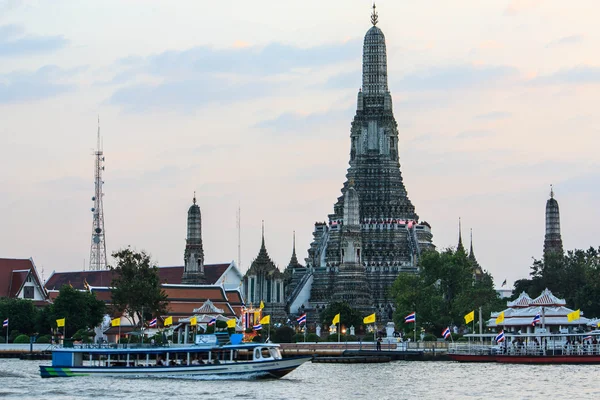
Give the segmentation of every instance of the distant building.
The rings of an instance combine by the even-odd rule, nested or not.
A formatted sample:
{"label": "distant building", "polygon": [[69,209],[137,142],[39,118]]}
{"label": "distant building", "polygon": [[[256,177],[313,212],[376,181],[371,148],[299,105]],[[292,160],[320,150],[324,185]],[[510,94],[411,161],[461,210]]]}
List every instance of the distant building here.
{"label": "distant building", "polygon": [[196,198],[194,193],[193,203],[188,210],[186,247],[184,253],[184,273],[181,281],[186,284],[202,284],[206,283],[206,279],[204,271],[204,255],[202,243],[201,214],[200,208],[196,203]]}
{"label": "distant building", "polygon": [[553,254],[563,254],[563,247],[560,229],[560,215],[558,202],[554,197],[554,193],[553,188],[551,188],[550,197],[547,201],[546,205],[545,224],[544,255]]}
{"label": "distant building", "polygon": [[0,258],[0,298],[14,298],[25,299],[33,301],[36,306],[44,306],[48,304],[48,295],[42,283],[32,258],[26,259],[18,259]]}
{"label": "distant building", "polygon": [[480,281],[483,278],[484,272],[482,268],[479,264],[474,254],[473,245],[473,239],[472,228],[470,234],[470,247],[468,255],[464,247],[462,240],[462,235],[461,222],[459,218],[459,235],[458,244],[455,252],[461,252],[467,256],[470,263],[472,267],[473,279]]}

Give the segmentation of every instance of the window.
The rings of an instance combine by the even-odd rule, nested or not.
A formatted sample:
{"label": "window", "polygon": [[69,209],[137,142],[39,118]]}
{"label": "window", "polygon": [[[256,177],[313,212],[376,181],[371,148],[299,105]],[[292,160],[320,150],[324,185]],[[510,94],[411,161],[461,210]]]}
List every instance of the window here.
{"label": "window", "polygon": [[276,302],[279,303],[281,302],[280,297],[281,288],[279,284],[277,282],[276,284]]}
{"label": "window", "polygon": [[25,286],[24,289],[24,298],[29,299],[33,299],[34,297],[34,287],[32,286]]}

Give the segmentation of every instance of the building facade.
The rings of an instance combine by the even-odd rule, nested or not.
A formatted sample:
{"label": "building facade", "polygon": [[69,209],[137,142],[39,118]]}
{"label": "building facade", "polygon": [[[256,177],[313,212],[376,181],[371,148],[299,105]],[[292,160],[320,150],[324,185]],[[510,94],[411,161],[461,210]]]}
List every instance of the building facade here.
{"label": "building facade", "polygon": [[[317,222],[314,227],[313,238],[306,260],[306,267],[298,270],[304,276],[289,288],[288,306],[291,313],[297,313],[302,304],[313,309],[322,309],[332,301],[347,300],[352,306],[376,311],[386,320],[391,313],[392,301],[388,296],[388,289],[400,272],[417,272],[417,263],[420,252],[434,248],[430,225],[420,221],[403,182],[398,155],[399,142],[397,124],[393,114],[392,99],[388,86],[386,46],[384,33],[377,27],[378,17],[374,7],[371,18],[372,26],[365,35],[363,49],[363,62],[362,85],[357,97],[357,109],[350,131],[350,159],[345,181],[333,210],[326,222]],[[298,301],[307,297],[309,304]]]}

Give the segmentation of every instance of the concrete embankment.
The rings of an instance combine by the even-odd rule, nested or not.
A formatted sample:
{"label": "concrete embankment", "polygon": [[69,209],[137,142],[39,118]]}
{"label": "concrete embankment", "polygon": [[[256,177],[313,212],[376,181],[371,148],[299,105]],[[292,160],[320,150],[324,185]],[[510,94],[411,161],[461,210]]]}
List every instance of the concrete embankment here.
{"label": "concrete embankment", "polygon": [[51,345],[47,344],[18,344],[11,343],[7,344],[0,344],[0,358],[16,358],[36,360],[43,360],[51,358]]}
{"label": "concrete embankment", "polygon": [[413,346],[399,345],[392,343],[383,343],[381,350],[376,350],[374,343],[328,343],[301,343],[281,344],[281,350],[284,357],[288,357],[304,355],[311,355],[315,357],[389,357],[393,360],[418,361],[443,361],[448,360],[445,348],[437,348],[432,346],[422,347],[413,344]]}

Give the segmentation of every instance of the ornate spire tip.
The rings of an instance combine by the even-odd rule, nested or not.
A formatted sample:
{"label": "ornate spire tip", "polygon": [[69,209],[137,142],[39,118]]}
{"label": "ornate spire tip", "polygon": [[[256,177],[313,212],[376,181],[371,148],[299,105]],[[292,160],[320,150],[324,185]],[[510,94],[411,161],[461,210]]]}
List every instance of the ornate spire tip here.
{"label": "ornate spire tip", "polygon": [[371,16],[371,21],[374,27],[378,22],[378,15],[376,11],[376,6],[374,2],[373,5],[372,9],[373,9]]}

